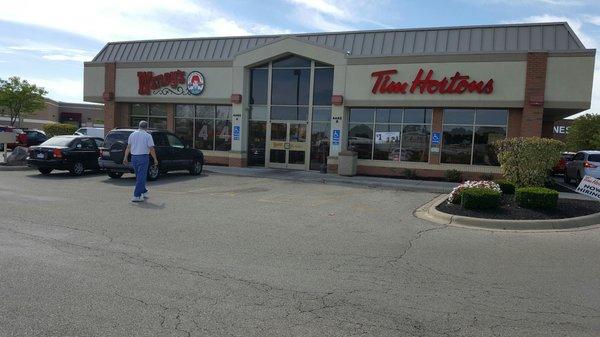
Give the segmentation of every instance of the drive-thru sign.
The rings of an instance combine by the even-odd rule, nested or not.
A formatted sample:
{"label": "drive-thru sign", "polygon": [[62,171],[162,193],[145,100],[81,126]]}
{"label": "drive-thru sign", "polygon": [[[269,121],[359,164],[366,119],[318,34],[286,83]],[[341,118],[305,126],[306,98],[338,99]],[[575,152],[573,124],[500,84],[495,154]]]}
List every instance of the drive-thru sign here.
{"label": "drive-thru sign", "polygon": [[576,190],[579,193],[596,199],[600,200],[600,180],[589,176],[585,176],[580,183]]}

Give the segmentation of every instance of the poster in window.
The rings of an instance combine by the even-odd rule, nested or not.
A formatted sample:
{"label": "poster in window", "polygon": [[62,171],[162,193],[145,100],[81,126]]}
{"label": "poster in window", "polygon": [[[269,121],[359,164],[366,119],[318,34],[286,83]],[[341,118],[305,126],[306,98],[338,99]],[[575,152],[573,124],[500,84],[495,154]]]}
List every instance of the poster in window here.
{"label": "poster in window", "polygon": [[400,132],[376,132],[375,139],[375,144],[379,144],[394,143],[399,142],[400,136]]}

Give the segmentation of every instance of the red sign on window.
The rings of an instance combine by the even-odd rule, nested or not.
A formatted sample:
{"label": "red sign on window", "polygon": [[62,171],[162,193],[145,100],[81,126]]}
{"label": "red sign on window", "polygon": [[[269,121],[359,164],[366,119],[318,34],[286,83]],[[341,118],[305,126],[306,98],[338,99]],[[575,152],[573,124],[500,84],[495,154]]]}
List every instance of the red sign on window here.
{"label": "red sign on window", "polygon": [[158,75],[154,75],[152,71],[141,71],[137,73],[139,84],[138,93],[141,95],[151,95],[152,90],[155,90],[163,87],[170,86],[173,88],[177,87],[181,84],[186,84],[185,72],[180,70],[170,72]]}
{"label": "red sign on window", "polygon": [[494,82],[492,78],[486,82],[473,80],[467,75],[463,75],[458,71],[451,78],[445,77],[439,81],[433,78],[434,70],[430,70],[425,74],[424,70],[420,69],[412,82],[400,82],[393,81],[391,76],[399,72],[394,69],[380,71],[374,72],[370,75],[376,80],[372,88],[372,94],[405,94],[410,93],[412,94],[416,92],[422,94],[462,94],[466,92],[470,93],[485,94],[492,94]]}

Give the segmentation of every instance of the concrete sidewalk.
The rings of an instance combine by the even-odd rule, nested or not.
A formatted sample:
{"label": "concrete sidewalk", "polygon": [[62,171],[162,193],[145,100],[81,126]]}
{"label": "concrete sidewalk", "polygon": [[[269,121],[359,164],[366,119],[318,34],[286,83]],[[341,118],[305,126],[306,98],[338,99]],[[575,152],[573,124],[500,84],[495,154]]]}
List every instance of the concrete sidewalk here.
{"label": "concrete sidewalk", "polygon": [[[348,177],[335,174],[323,174],[316,171],[302,171],[279,169],[275,169],[260,167],[251,167],[243,168],[220,166],[205,165],[205,170],[213,173],[246,177],[254,177],[303,182],[308,183],[343,184],[358,185],[373,188],[381,188],[408,191],[413,191],[437,193],[449,193],[459,184],[450,182],[438,181],[412,180],[408,179],[364,176],[360,176]],[[560,192],[558,197],[563,198],[583,200],[591,200],[590,198],[576,193],[572,193]]]}

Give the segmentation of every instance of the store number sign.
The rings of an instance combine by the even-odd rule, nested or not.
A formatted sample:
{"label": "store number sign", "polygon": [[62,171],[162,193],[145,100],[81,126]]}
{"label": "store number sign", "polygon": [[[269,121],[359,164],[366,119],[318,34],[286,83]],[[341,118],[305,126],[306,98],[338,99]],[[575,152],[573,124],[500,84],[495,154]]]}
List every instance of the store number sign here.
{"label": "store number sign", "polygon": [[400,141],[400,132],[376,132],[375,139],[375,143],[378,144],[395,143]]}

